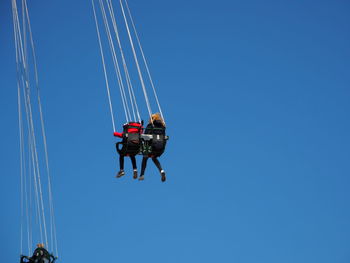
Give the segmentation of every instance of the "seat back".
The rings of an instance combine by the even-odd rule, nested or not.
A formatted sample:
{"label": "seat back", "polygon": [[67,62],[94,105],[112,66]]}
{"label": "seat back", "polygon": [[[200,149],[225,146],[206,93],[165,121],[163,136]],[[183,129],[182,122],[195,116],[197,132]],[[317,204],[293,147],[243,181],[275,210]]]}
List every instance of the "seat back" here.
{"label": "seat back", "polygon": [[146,156],[152,157],[153,156],[161,156],[165,149],[167,140],[168,138],[165,134],[165,127],[153,127],[147,132],[151,134],[152,134],[152,138],[143,139],[142,150],[142,154]]}
{"label": "seat back", "polygon": [[[117,143],[116,146],[118,153],[124,155],[135,155],[139,153],[140,152],[141,144],[141,139],[140,137],[142,129],[141,125],[135,125],[138,123],[130,122],[132,123],[128,123],[123,126],[123,137],[122,142]],[[119,145],[123,145],[121,149],[120,150]]]}

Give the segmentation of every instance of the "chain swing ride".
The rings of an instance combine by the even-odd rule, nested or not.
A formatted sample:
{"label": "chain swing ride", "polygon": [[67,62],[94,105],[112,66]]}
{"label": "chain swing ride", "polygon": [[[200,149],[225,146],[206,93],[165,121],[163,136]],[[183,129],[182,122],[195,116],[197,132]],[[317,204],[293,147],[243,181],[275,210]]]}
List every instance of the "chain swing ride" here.
{"label": "chain swing ride", "polygon": [[[21,196],[20,243],[21,263],[28,262],[44,262],[53,263],[57,258],[52,254],[47,251],[54,251],[56,256],[58,255],[56,227],[52,192],[47,143],[45,129],[38,77],[37,64],[34,44],[29,13],[26,0],[12,0],[12,5],[13,25],[14,33],[17,75],[18,109],[20,152],[20,188]],[[22,255],[25,251],[28,256],[33,250],[32,244],[34,240],[39,241],[32,257]]]}
{"label": "chain swing ride", "polygon": [[[124,24],[124,32],[128,41],[126,45],[129,49],[125,52],[121,32],[112,0],[97,0],[100,13],[97,14],[95,0],[92,0],[92,4],[105,80],[114,135],[123,138],[121,142],[117,143],[117,150],[121,157],[143,154],[141,177],[138,179],[142,181],[147,160],[150,156],[161,173],[162,181],[165,182],[165,173],[157,159],[164,151],[168,138],[165,134],[165,121],[153,80],[127,0],[119,0],[119,7],[120,19]],[[57,259],[58,254],[57,237],[52,189],[52,182],[49,164],[48,151],[42,105],[40,94],[36,55],[27,0],[11,0],[17,73],[18,113],[20,160],[20,205],[21,209],[20,222],[20,263],[54,263]],[[120,95],[123,110],[126,122],[123,126],[123,133],[116,132],[115,115],[113,111],[110,78],[116,80]],[[143,95],[145,108],[149,117],[149,123],[144,131],[139,102],[140,93]],[[100,32],[100,23],[104,24],[106,42],[104,42]],[[27,256],[32,252],[34,242],[37,242],[37,247],[31,257]],[[109,46],[109,56],[105,56],[105,46]],[[153,113],[152,108],[155,103],[158,113]],[[122,170],[118,173],[118,177],[125,175]],[[108,69],[109,64],[113,70],[112,75]],[[134,168],[134,178],[137,179],[137,173]],[[112,63],[106,62],[106,58],[111,59]],[[152,98],[148,97],[151,89]],[[129,62],[128,56],[132,57]]]}
{"label": "chain swing ride", "polygon": [[[117,13],[111,0],[91,0],[98,39],[104,75],[108,98],[109,107],[114,135],[122,138],[122,142],[117,143],[117,151],[120,156],[120,170],[117,177],[121,177],[125,174],[124,169],[124,156],[130,156],[133,165],[134,173],[133,179],[136,179],[138,175],[136,166],[135,155],[139,154],[143,155],[141,174],[138,180],[143,180],[148,157],[151,157],[159,171],[163,182],[166,180],[165,173],[160,164],[157,158],[161,156],[164,151],[168,138],[165,134],[165,121],[153,80],[150,71],[148,63],[146,59],[130,8],[127,0],[118,0],[118,6]],[[126,122],[123,126],[123,133],[116,132],[115,115],[113,108],[111,87],[115,86],[110,82],[113,81],[119,88],[121,103],[125,117]],[[150,120],[143,134],[143,122],[141,118],[139,105],[140,97],[144,97],[144,104]],[[101,35],[100,24],[103,24],[105,34]],[[152,108],[155,105],[159,113],[154,114]],[[105,52],[107,48],[109,52]]]}

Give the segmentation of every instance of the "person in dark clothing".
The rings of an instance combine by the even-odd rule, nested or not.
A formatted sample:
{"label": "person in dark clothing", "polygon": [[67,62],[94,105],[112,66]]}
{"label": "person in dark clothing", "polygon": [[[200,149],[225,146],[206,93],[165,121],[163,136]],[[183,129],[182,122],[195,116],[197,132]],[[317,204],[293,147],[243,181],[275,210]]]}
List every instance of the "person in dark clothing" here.
{"label": "person in dark clothing", "polygon": [[[43,244],[38,244],[32,256],[33,257],[23,256],[22,254],[21,259],[21,263],[54,263],[57,258],[55,257],[51,254],[45,249]],[[24,261],[25,259],[29,261]]]}
{"label": "person in dark clothing", "polygon": [[[121,143],[117,143],[117,150],[120,156],[119,157],[120,170],[117,175],[117,178],[121,177],[125,175],[124,168],[124,157],[129,156],[131,160],[133,169],[133,178],[137,180],[137,168],[135,155],[139,153],[140,145],[140,138],[139,138],[143,128],[142,123],[136,122],[129,122],[123,126],[124,130],[122,133],[114,132],[114,136],[119,137],[124,139]],[[119,150],[118,145],[122,143],[122,149]],[[128,136],[125,135],[128,134]]]}
{"label": "person in dark clothing", "polygon": [[166,177],[165,172],[162,168],[161,164],[157,158],[161,156],[165,149],[166,142],[165,135],[165,131],[166,127],[164,121],[159,113],[154,113],[156,114],[152,114],[150,121],[145,130],[144,134],[152,135],[152,139],[150,139],[146,146],[146,149],[144,149],[143,154],[141,173],[139,180],[144,180],[144,175],[147,164],[148,158],[152,158],[152,160],[158,169],[160,173],[162,182],[166,182]]}

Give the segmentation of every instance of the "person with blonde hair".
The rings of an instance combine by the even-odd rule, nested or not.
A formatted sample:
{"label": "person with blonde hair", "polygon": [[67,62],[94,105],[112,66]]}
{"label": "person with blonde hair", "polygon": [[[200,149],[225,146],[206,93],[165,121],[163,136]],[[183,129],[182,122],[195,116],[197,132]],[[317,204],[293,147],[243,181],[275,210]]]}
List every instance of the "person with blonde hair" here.
{"label": "person with blonde hair", "polygon": [[141,171],[140,175],[139,180],[144,180],[144,175],[147,164],[148,158],[152,158],[152,160],[158,169],[160,173],[162,182],[166,182],[166,177],[165,172],[162,168],[161,164],[157,158],[161,156],[165,149],[167,137],[165,135],[166,126],[164,121],[160,113],[152,114],[148,124],[144,132],[143,156]]}
{"label": "person with blonde hair", "polygon": [[[57,258],[58,257],[55,257],[51,254],[45,249],[44,244],[40,243],[36,245],[38,246],[37,247],[34,252],[32,257],[25,256],[21,255],[21,263],[54,263]],[[24,259],[28,260],[29,261],[24,261]]]}

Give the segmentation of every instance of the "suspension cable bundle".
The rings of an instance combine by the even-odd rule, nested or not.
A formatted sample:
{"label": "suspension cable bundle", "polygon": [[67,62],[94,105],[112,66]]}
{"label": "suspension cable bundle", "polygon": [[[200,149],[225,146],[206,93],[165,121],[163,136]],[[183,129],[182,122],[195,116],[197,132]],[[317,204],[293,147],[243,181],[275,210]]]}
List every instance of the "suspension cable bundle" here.
{"label": "suspension cable bundle", "polygon": [[20,147],[21,215],[21,239],[20,251],[22,255],[28,248],[28,255],[32,253],[33,247],[33,242],[38,242],[44,244],[47,249],[54,252],[58,256],[56,228],[53,203],[47,145],[41,100],[40,95],[35,48],[32,34],[31,25],[28,8],[26,0],[12,0],[12,7],[15,45],[17,74],[18,108]]}
{"label": "suspension cable bundle", "polygon": [[[93,9],[100,50],[104,73],[113,128],[115,132],[115,121],[112,103],[111,85],[110,83],[114,78],[119,88],[126,121],[141,121],[139,107],[137,98],[138,92],[141,88],[149,118],[152,114],[152,100],[148,97],[147,84],[152,87],[153,94],[153,100],[156,104],[161,117],[164,118],[149,67],[145,56],[127,0],[119,0],[119,7],[116,12],[111,0],[97,0],[100,13],[96,13],[95,0],[91,0]],[[109,67],[114,69],[114,73],[109,73],[108,60],[109,56],[105,56],[105,50],[107,45],[109,47],[110,55],[112,62],[110,62],[113,66]],[[103,37],[100,32],[100,23],[104,24],[106,41],[103,41]],[[135,88],[134,78],[139,78],[138,85],[140,89]],[[134,64],[126,62],[133,59]],[[119,18],[121,22],[116,18],[119,11]],[[129,49],[123,49],[126,45]],[[122,22],[124,26],[119,26]],[[147,76],[145,80],[144,74]],[[130,59],[126,56],[129,55]],[[128,43],[122,43],[123,41]],[[135,75],[138,77],[133,77]]]}

